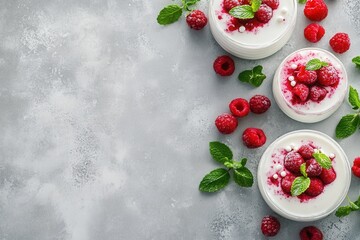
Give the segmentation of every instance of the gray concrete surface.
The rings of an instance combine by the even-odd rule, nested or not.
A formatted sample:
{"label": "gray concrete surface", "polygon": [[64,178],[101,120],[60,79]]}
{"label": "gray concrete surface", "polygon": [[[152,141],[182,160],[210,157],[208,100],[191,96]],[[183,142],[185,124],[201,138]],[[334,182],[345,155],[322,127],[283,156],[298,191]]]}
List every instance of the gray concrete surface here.
{"label": "gray concrete surface", "polygon": [[[260,219],[267,214],[273,214],[261,197],[256,185],[250,189],[242,189],[232,183],[223,191],[210,195],[200,193],[197,188],[202,177],[218,165],[208,155],[208,142],[216,140],[228,143],[233,149],[236,156],[249,157],[248,166],[255,174],[258,162],[266,146],[279,136],[289,131],[306,128],[319,130],[331,136],[340,117],[352,110],[346,102],[330,119],[314,124],[301,124],[285,116],[275,104],[271,91],[271,80],[277,66],[284,57],[296,49],[309,46],[317,46],[328,49],[328,39],[338,31],[348,32],[352,40],[351,50],[339,57],[347,67],[351,84],[360,90],[360,71],[351,64],[351,58],[360,54],[360,18],[358,14],[360,3],[356,0],[329,0],[329,17],[322,22],[328,32],[319,44],[308,44],[301,35],[307,22],[299,9],[297,29],[288,44],[280,51],[267,59],[256,61],[236,60],[236,73],[260,63],[264,67],[267,78],[261,87],[253,88],[236,80],[236,75],[226,78],[217,77],[212,70],[212,62],[217,56],[225,53],[213,39],[208,27],[198,32],[188,29],[183,15],[179,22],[164,28],[156,23],[157,11],[173,1],[119,0],[0,0],[0,240],[34,240],[57,239],[81,240],[194,239],[264,239],[259,229]],[[217,133],[213,123],[217,115],[227,111],[227,103],[235,97],[249,98],[256,93],[268,95],[273,103],[271,109],[262,116],[251,115],[240,122],[238,130],[230,136],[223,136]],[[313,223],[324,231],[326,240],[360,240],[360,214],[356,213],[341,220],[333,215]],[[241,132],[248,126],[263,128],[269,137],[265,147],[254,150],[244,148],[240,140]],[[307,224],[290,221],[280,217],[282,229],[275,239],[297,239],[299,230]],[[340,142],[350,159],[360,155],[359,144],[360,132]],[[353,179],[349,196],[354,199],[359,193],[359,179]],[[197,8],[207,11],[207,0],[202,0]]]}

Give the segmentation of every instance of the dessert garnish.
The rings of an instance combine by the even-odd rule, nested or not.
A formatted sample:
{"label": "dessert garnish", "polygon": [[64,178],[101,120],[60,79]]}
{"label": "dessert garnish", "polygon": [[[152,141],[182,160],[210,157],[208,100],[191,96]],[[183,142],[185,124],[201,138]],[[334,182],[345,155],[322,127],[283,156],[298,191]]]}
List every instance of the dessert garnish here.
{"label": "dessert garnish", "polygon": [[253,176],[250,170],[245,167],[247,160],[246,158],[242,158],[241,161],[235,161],[233,158],[233,154],[230,148],[226,145],[220,142],[210,142],[209,145],[210,153],[214,160],[224,165],[227,168],[219,168],[212,171],[205,176],[200,183],[199,190],[203,192],[214,192],[218,191],[223,188],[229,183],[230,179],[230,171],[233,171],[233,179],[239,186],[244,187],[251,187],[254,181]]}
{"label": "dessert garnish", "polygon": [[329,65],[328,63],[320,60],[321,59],[314,58],[307,62],[306,66],[306,70],[317,70],[321,69],[321,68]]}
{"label": "dessert garnish", "polygon": [[356,66],[358,68],[360,68],[360,56],[357,56],[353,58],[352,61]]}
{"label": "dessert garnish", "polygon": [[261,65],[257,65],[259,66],[255,66],[252,70],[246,70],[240,73],[238,77],[238,78],[241,82],[245,82],[250,84],[256,87],[259,87],[266,78],[266,75],[262,73],[263,68]]}
{"label": "dessert garnish", "polygon": [[263,1],[259,0],[251,0],[251,5],[244,4],[244,5],[237,6],[233,8],[229,11],[229,14],[234,17],[240,19],[251,19],[255,17],[255,13],[260,9],[261,3]]}
{"label": "dessert garnish", "polygon": [[182,0],[182,4],[180,5],[172,4],[165,7],[160,11],[157,17],[157,22],[161,25],[167,25],[176,22],[181,16],[183,12],[183,10],[190,11],[191,11],[190,7],[196,4],[196,3],[201,0]]}
{"label": "dessert garnish", "polygon": [[352,212],[360,210],[360,195],[359,198],[354,202],[353,202],[347,197],[349,204],[350,205],[339,207],[335,214],[338,217],[343,217],[348,215]]}
{"label": "dessert garnish", "polygon": [[350,85],[349,96],[348,100],[353,109],[358,111],[355,113],[346,115],[342,117],[340,121],[336,127],[336,137],[340,139],[346,138],[350,136],[356,132],[356,131],[360,126],[360,100],[359,95],[356,89],[351,86]]}

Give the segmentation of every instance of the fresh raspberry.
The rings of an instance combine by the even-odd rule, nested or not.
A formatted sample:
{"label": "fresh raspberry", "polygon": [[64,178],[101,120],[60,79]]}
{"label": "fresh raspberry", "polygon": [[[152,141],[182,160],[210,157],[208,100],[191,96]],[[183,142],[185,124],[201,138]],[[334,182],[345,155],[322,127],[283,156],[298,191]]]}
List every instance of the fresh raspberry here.
{"label": "fresh raspberry", "polygon": [[272,8],[265,4],[261,4],[260,8],[259,9],[255,14],[255,17],[258,21],[262,23],[266,23],[269,22],[272,17],[273,13],[273,12]]}
{"label": "fresh raspberry", "polygon": [[304,10],[304,14],[309,20],[316,21],[320,21],[327,17],[328,11],[328,9],[326,3],[322,0],[307,0]]}
{"label": "fresh raspberry", "polygon": [[226,55],[223,55],[216,58],[213,64],[214,71],[218,74],[222,76],[228,76],[232,75],[235,70],[235,64],[232,58]]}
{"label": "fresh raspberry", "polygon": [[316,82],[317,78],[317,74],[316,71],[308,70],[307,71],[305,66],[301,66],[297,74],[296,75],[296,80],[301,83],[303,83],[307,85],[310,85]]}
{"label": "fresh raspberry", "polygon": [[240,0],[240,5],[250,5],[250,0]]}
{"label": "fresh raspberry", "polygon": [[307,160],[308,159],[312,158],[314,156],[312,156],[314,152],[314,148],[311,146],[307,144],[308,145],[303,145],[299,148],[298,152],[303,158]]}
{"label": "fresh raspberry", "polygon": [[327,94],[328,92],[325,88],[318,86],[312,86],[310,90],[310,98],[312,101],[319,102],[323,100]]}
{"label": "fresh raspberry", "polygon": [[261,229],[262,233],[266,236],[274,236],[279,232],[280,228],[280,222],[275,217],[271,216],[265,216],[262,220],[261,225]]}
{"label": "fresh raspberry", "polygon": [[283,178],[282,177],[281,183],[281,187],[284,192],[290,194],[291,192],[291,187],[293,182],[295,178],[295,176],[289,173]]}
{"label": "fresh raspberry", "polygon": [[306,161],[306,172],[309,177],[315,177],[320,175],[322,171],[322,168],[314,158],[313,158]]}
{"label": "fresh raspberry", "polygon": [[271,105],[271,101],[266,96],[260,95],[255,95],[250,99],[250,103],[249,101],[251,111],[256,114],[260,114],[265,112],[269,109]]}
{"label": "fresh raspberry", "polygon": [[284,167],[289,171],[295,173],[300,173],[300,166],[305,162],[301,155],[299,153],[295,152],[290,152],[285,156],[284,163]]}
{"label": "fresh raspberry", "polygon": [[353,174],[358,177],[360,178],[360,157],[356,157],[358,158],[355,158],[353,163],[352,170]]}
{"label": "fresh raspberry", "polygon": [[238,122],[236,118],[230,114],[226,113],[225,113],[223,114],[222,114],[216,118],[215,123],[216,126],[219,131],[220,132],[224,134],[229,134],[235,131],[238,125]]}
{"label": "fresh raspberry", "polygon": [[318,178],[311,178],[310,181],[310,185],[308,189],[305,192],[307,195],[315,197],[322,193],[324,188],[324,185],[322,181]]}
{"label": "fresh raspberry", "polygon": [[307,226],[302,229],[299,234],[301,240],[323,240],[323,235],[321,231],[317,227],[313,226]]}
{"label": "fresh raspberry", "polygon": [[238,0],[224,0],[223,5],[223,6],[226,11],[229,11],[233,8],[240,5],[240,1]]}
{"label": "fresh raspberry", "polygon": [[189,27],[196,30],[200,30],[206,26],[207,22],[207,18],[205,14],[202,11],[198,10],[194,10],[187,15],[186,20]]}
{"label": "fresh raspberry", "polygon": [[243,117],[247,115],[250,111],[250,109],[248,101],[242,98],[239,98],[232,100],[229,105],[230,110],[232,114],[236,117]]}
{"label": "fresh raspberry", "polygon": [[336,85],[339,81],[340,79],[337,71],[335,67],[330,65],[330,66],[323,67],[319,70],[318,71],[318,81],[321,85],[326,86]]}
{"label": "fresh raspberry", "polygon": [[307,100],[309,93],[309,88],[304,84],[300,84],[302,83],[298,84],[293,88],[293,93],[303,102],[305,102]]}
{"label": "fresh raspberry", "polygon": [[349,50],[351,43],[348,34],[344,33],[337,33],[330,39],[329,43],[334,52],[339,53],[343,53]]}
{"label": "fresh raspberry", "polygon": [[304,37],[310,42],[315,43],[321,40],[325,33],[325,29],[320,25],[316,23],[310,23],[304,30]]}
{"label": "fresh raspberry", "polygon": [[256,148],[260,147],[265,144],[266,140],[266,136],[262,129],[255,128],[248,128],[243,132],[242,139],[245,145],[249,148]]}
{"label": "fresh raspberry", "polygon": [[336,178],[336,173],[333,168],[329,169],[322,169],[322,171],[320,175],[320,177],[321,179],[324,184],[329,184],[335,180]]}
{"label": "fresh raspberry", "polygon": [[267,5],[273,9],[274,10],[278,8],[279,6],[279,0],[263,0],[262,3]]}

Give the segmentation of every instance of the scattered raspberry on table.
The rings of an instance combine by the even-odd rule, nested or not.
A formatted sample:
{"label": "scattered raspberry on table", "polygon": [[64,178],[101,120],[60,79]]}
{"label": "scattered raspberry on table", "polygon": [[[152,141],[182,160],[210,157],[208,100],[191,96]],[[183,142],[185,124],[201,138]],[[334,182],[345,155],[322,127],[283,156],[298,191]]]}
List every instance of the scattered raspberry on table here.
{"label": "scattered raspberry on table", "polygon": [[230,110],[232,114],[236,117],[244,117],[248,115],[250,111],[250,107],[248,101],[245,99],[241,98],[237,98],[237,99],[232,100],[229,105]]}
{"label": "scattered raspberry on table", "polygon": [[218,74],[222,76],[229,76],[233,74],[235,70],[235,64],[232,58],[226,55],[223,55],[216,58],[213,64],[214,71]]}
{"label": "scattered raspberry on table", "polygon": [[316,23],[310,23],[304,30],[304,37],[310,42],[315,43],[320,41],[324,35],[325,33],[325,29],[320,25]]}
{"label": "scattered raspberry on table", "polygon": [[360,157],[356,157],[358,158],[355,158],[353,162],[352,171],[354,175],[360,178]]}
{"label": "scattered raspberry on table", "polygon": [[216,126],[219,131],[220,132],[224,134],[229,134],[235,131],[238,125],[238,120],[232,115],[227,113],[223,113],[225,114],[222,114],[216,118],[215,123]]}
{"label": "scattered raspberry on table", "polygon": [[321,231],[317,227],[313,226],[307,226],[302,229],[299,234],[301,240],[323,240],[323,235]]}
{"label": "scattered raspberry on table", "polygon": [[351,44],[350,39],[348,34],[344,33],[337,33],[330,39],[329,43],[334,52],[342,54],[343,53],[349,50]]}
{"label": "scattered raspberry on table", "polygon": [[322,0],[307,0],[307,1],[304,8],[304,14],[309,20],[316,21],[320,21],[326,18],[328,14],[328,9],[326,3]]}
{"label": "scattered raspberry on table", "polygon": [[187,15],[186,20],[186,21],[190,28],[197,30],[200,30],[204,28],[207,24],[207,18],[205,14],[202,11],[198,10],[193,10]]}
{"label": "scattered raspberry on table", "polygon": [[250,103],[250,108],[253,113],[260,114],[265,112],[271,107],[271,103],[270,99],[265,96],[261,95],[254,95],[250,100],[249,105]]}
{"label": "scattered raspberry on table", "polygon": [[266,136],[262,129],[254,128],[248,128],[243,132],[242,139],[244,144],[249,148],[256,148],[260,147],[265,144],[266,140]]}
{"label": "scattered raspberry on table", "polygon": [[272,216],[266,216],[262,219],[261,226],[261,230],[264,235],[269,237],[277,235],[277,234],[279,231],[281,226],[280,223],[277,218],[276,218]]}

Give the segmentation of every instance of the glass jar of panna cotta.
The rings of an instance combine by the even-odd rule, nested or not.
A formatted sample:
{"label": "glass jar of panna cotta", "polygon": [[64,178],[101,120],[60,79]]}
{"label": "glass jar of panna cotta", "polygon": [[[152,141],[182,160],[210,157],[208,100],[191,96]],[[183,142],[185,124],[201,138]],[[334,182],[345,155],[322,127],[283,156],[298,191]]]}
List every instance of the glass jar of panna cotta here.
{"label": "glass jar of panna cotta", "polygon": [[[265,151],[259,163],[257,175],[258,179],[258,186],[262,196],[271,209],[280,215],[291,220],[298,221],[314,221],[325,217],[333,212],[343,201],[349,189],[351,178],[351,172],[349,163],[346,155],[338,143],[328,136],[320,132],[311,130],[300,130],[285,134],[274,141]],[[311,145],[315,151],[319,151],[329,156],[332,162],[332,169],[336,176],[331,183],[324,181],[324,187],[322,192],[315,197],[309,197],[306,192],[299,196],[293,196],[284,192],[282,182],[289,174],[297,175],[287,170],[285,162],[286,155],[298,152],[300,148],[305,145]],[[316,178],[322,181],[323,173]],[[306,163],[309,159],[304,158]]]}
{"label": "glass jar of panna cotta", "polygon": [[[325,50],[317,48],[303,48],[292,53],[282,61],[274,75],[273,84],[273,95],[278,105],[283,112],[291,118],[300,122],[309,123],[319,122],[327,118],[335,112],[341,105],[347,93],[348,85],[348,80],[345,67],[339,59],[329,52]],[[313,71],[317,79],[314,83],[304,83],[297,79],[299,72],[304,70],[307,63],[313,59],[318,59],[328,65],[325,68],[331,69],[337,81],[330,85],[326,84],[319,80],[322,69]],[[309,91],[308,95],[305,99],[300,99],[296,92],[300,85],[305,86]]]}
{"label": "glass jar of panna cotta", "polygon": [[[278,6],[272,10],[272,17],[267,23],[263,23],[256,20],[256,18],[248,20],[241,20],[234,18],[229,14],[229,10],[224,7],[224,0],[210,0],[209,13],[209,23],[211,31],[215,39],[222,48],[232,54],[240,58],[249,59],[261,59],[270,56],[282,48],[290,38],[295,27],[297,16],[297,0],[280,0]],[[250,1],[244,0],[245,3]]]}

